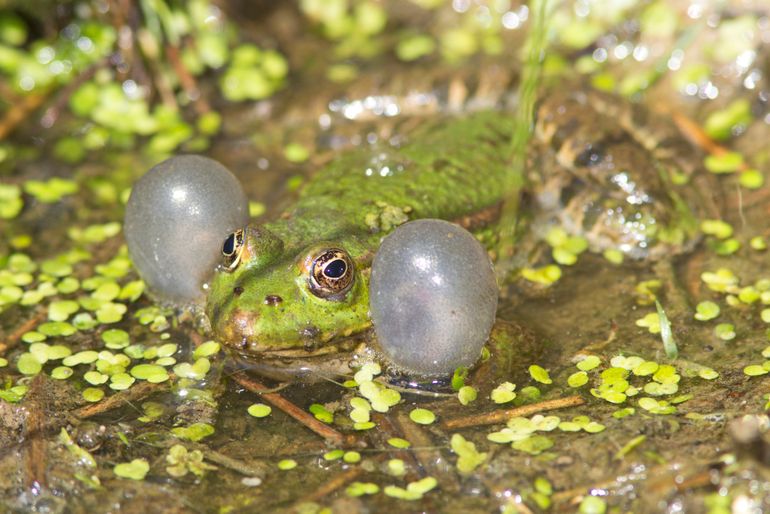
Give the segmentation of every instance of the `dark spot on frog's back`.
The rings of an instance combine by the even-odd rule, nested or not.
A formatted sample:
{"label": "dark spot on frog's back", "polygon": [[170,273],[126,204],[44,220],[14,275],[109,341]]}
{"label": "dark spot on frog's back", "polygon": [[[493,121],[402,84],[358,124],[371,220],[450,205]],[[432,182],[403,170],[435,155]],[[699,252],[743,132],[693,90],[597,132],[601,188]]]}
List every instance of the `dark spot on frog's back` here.
{"label": "dark spot on frog's back", "polygon": [[451,164],[448,160],[444,159],[437,159],[432,162],[432,165],[433,171],[437,172],[441,172],[447,169]]}
{"label": "dark spot on frog's back", "polygon": [[277,305],[283,301],[282,297],[281,297],[277,295],[267,295],[264,300],[264,304],[269,306],[273,306]]}

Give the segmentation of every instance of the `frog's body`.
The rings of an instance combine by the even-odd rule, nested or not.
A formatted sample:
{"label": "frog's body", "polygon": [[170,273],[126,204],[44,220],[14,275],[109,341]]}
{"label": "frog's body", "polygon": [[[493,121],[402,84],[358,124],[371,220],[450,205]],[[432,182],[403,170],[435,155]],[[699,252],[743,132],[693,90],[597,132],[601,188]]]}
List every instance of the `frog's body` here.
{"label": "frog's body", "polygon": [[[369,265],[381,239],[400,223],[416,218],[460,219],[494,207],[519,184],[510,167],[508,149],[514,122],[509,112],[486,112],[429,124],[409,135],[407,143],[386,149],[364,148],[345,154],[315,175],[302,192],[295,206],[279,219],[259,227],[245,228],[238,262],[231,269],[218,272],[212,282],[206,309],[214,330],[221,340],[243,355],[297,358],[335,354],[355,344],[345,337],[361,332],[370,325],[368,310]],[[533,194],[573,234],[586,236],[595,250],[616,246],[633,257],[659,256],[663,250],[678,252],[694,240],[693,217],[682,198],[669,178],[671,172],[690,180],[696,172],[680,167],[675,170],[650,154],[656,140],[643,130],[629,135],[630,116],[610,101],[600,110],[593,110],[586,96],[572,95],[543,103],[538,116],[536,154]],[[340,270],[351,273],[346,287],[320,295],[312,291],[317,257],[329,251],[348,253],[351,265],[340,264]]]}
{"label": "frog's body", "polygon": [[[207,304],[207,313],[218,336],[229,345],[243,353],[272,352],[276,355],[329,353],[330,349],[321,345],[339,336],[347,336],[369,326],[368,283],[370,263],[382,237],[407,219],[438,218],[453,220],[499,204],[502,193],[516,187],[505,153],[513,125],[512,117],[498,113],[486,113],[421,128],[401,147],[378,150],[364,149],[347,153],[317,174],[303,191],[294,208],[279,219],[258,228],[250,227],[245,230],[241,259],[233,271],[218,272],[212,282]],[[321,298],[309,291],[309,272],[315,257],[330,247],[344,249],[353,261],[355,270],[351,289],[334,298]]]}

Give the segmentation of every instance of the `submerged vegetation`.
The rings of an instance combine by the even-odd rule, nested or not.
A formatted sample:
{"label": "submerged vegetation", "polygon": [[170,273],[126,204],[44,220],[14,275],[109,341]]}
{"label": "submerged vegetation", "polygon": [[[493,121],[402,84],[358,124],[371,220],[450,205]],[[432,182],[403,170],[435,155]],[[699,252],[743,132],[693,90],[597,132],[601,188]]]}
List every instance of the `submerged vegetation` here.
{"label": "submerged vegetation", "polygon": [[[770,369],[770,276],[767,265],[767,139],[770,123],[767,59],[770,13],[734,5],[711,6],[686,2],[552,2],[543,27],[550,50],[531,53],[524,43],[537,6],[516,2],[327,0],[271,3],[143,0],[136,2],[78,0],[74,2],[5,2],[0,11],[0,416],[1,509],[10,511],[101,512],[116,508],[217,512],[282,509],[298,512],[403,509],[474,512],[578,511],[583,513],[664,510],[673,504],[718,514],[741,502],[760,510],[767,507],[767,464],[742,453],[744,441],[728,432],[728,422],[751,416],[755,444],[764,444],[770,398],[764,380]],[[277,214],[303,181],[335,151],[390,138],[414,119],[476,109],[510,107],[522,61],[529,55],[542,66],[538,94],[559,83],[617,93],[675,122],[696,147],[689,159],[717,177],[727,199],[722,218],[697,220],[703,244],[662,264],[631,262],[617,249],[594,255],[586,239],[554,225],[532,229],[538,248],[505,293],[499,316],[529,325],[539,334],[535,344],[488,350],[512,355],[515,372],[497,377],[487,353],[475,373],[459,368],[445,387],[425,392],[388,379],[378,363],[361,363],[354,376],[318,384],[273,384],[243,372],[202,329],[195,315],[154,303],[132,267],[121,237],[122,211],[133,181],[152,165],[173,154],[206,152],[229,161],[252,195],[252,217]],[[526,201],[513,214],[528,216]]]}

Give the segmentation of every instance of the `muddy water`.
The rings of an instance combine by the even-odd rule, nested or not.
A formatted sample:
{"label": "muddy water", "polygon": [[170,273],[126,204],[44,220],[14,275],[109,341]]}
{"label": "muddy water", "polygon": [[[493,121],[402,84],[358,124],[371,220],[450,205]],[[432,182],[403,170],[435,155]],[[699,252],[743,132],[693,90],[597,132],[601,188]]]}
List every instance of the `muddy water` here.
{"label": "muddy water", "polygon": [[[184,387],[152,396],[168,410],[157,422],[139,423],[140,402],[68,426],[82,446],[89,448],[100,462],[96,472],[105,487],[90,489],[71,477],[82,468],[56,441],[56,429],[21,438],[24,415],[35,406],[0,404],[4,427],[0,472],[10,480],[3,488],[2,504],[10,510],[61,512],[257,512],[331,509],[335,512],[531,512],[550,501],[554,512],[573,512],[587,495],[602,497],[615,512],[707,511],[707,505],[723,503],[768,508],[768,472],[760,457],[765,449],[761,433],[752,444],[740,446],[727,428],[732,420],[764,413],[767,379],[745,375],[744,366],[764,362],[761,353],[768,343],[759,305],[734,302],[708,289],[700,274],[728,267],[745,286],[770,277],[766,252],[749,249],[748,240],[756,235],[769,236],[767,187],[752,191],[740,188],[734,175],[719,179],[728,204],[723,218],[732,225],[743,248],[733,255],[719,257],[706,239],[692,252],[672,258],[666,265],[628,262],[617,266],[596,255],[583,254],[576,265],[564,268],[561,280],[545,289],[520,280],[505,288],[498,317],[531,329],[537,349],[514,348],[516,369],[510,378],[518,387],[538,386],[542,397],[515,403],[533,403],[579,396],[585,404],[549,412],[565,421],[584,415],[606,427],[597,433],[563,431],[541,432],[554,444],[535,455],[488,441],[487,434],[502,429],[505,422],[449,430],[441,423],[458,417],[481,417],[500,408],[484,397],[465,407],[454,396],[434,398],[405,394],[403,403],[374,419],[379,426],[367,433],[353,431],[344,413],[351,392],[335,383],[292,384],[279,393],[305,411],[314,402],[340,412],[341,430],[354,436],[344,445],[330,444],[276,408],[268,418],[254,420],[245,410],[260,398],[230,381],[232,361],[218,362],[204,384],[196,384],[202,401],[190,402],[178,394]],[[459,67],[416,68],[391,62],[367,65],[353,84],[318,87],[321,65],[297,74],[290,88],[268,102],[223,108],[225,130],[209,152],[238,174],[251,199],[266,205],[265,219],[279,214],[294,198],[290,177],[306,179],[337,152],[404,133],[425,117],[465,108],[510,106],[518,72],[508,56]],[[653,398],[680,401],[675,414],[654,414],[638,405],[642,392],[618,405],[595,397],[588,390],[599,385],[599,374],[619,355],[675,365],[682,376],[677,393]],[[216,433],[196,445],[216,468],[200,478],[173,479],[163,472],[165,449],[173,443],[168,428],[203,421],[215,425]],[[635,322],[655,310],[635,291],[639,282],[662,277],[675,279],[662,285],[660,300],[669,311],[680,359],[667,360],[660,338]],[[734,144],[748,160],[766,172],[768,125],[762,121],[763,104],[755,93],[727,83],[718,105],[743,94],[754,101],[758,118]],[[65,202],[60,211],[45,210],[27,215],[24,221],[58,233],[71,222],[92,223],[117,219],[113,210]],[[401,486],[428,476],[438,479],[438,487],[417,501],[397,500],[382,493],[354,498],[344,491],[354,481]],[[43,402],[51,418],[75,408],[75,386],[53,386],[41,379],[29,401]],[[488,454],[486,462],[470,474],[459,474],[448,440],[457,432]],[[701,120],[701,111],[713,107],[673,93],[665,76],[645,96]],[[318,52],[298,38],[292,23],[270,25],[281,9],[258,28],[273,26],[275,39],[293,50],[292,63],[301,63]],[[46,454],[49,488],[37,495],[24,481],[32,447]],[[144,481],[119,480],[111,472],[113,464],[142,456],[151,461],[153,470]],[[588,355],[599,356],[602,365],[589,372],[590,383],[577,389],[566,386],[576,361]],[[350,121],[343,110],[368,98],[378,105],[399,105],[400,115],[391,117],[365,112]],[[191,320],[183,316],[169,331],[172,341],[187,349],[196,337]],[[723,311],[717,320],[702,323],[693,319],[694,306],[702,300],[718,301]],[[313,150],[307,164],[289,164],[282,156],[287,142],[298,142]],[[438,413],[439,424],[423,427],[410,422],[406,415],[417,405]],[[360,451],[361,463],[324,459],[324,453],[337,448]],[[525,370],[533,363],[549,369],[553,384],[537,384]],[[15,311],[3,314],[3,328],[10,334],[30,313]],[[720,376],[712,381],[685,374],[696,365],[715,369]],[[64,242],[53,235],[36,251],[39,256],[54,254]],[[396,457],[405,461],[406,478],[389,475],[386,462]],[[716,323],[733,323],[737,335],[728,341],[715,336]],[[128,321],[122,326],[138,340],[151,340],[153,333]],[[93,162],[88,173],[98,176],[114,169],[114,161]],[[386,442],[392,436],[412,441],[413,450],[397,450]],[[22,168],[21,177],[45,174],[44,164]],[[277,462],[290,458],[299,464],[293,470],[279,471]],[[84,336],[76,342],[84,348],[98,347],[100,341]],[[534,481],[545,478],[553,493],[538,492]],[[650,379],[631,375],[628,382],[641,389]],[[629,406],[636,412],[620,419],[612,414]],[[111,257],[120,240],[102,250]],[[692,159],[702,159],[702,153],[694,149]]]}

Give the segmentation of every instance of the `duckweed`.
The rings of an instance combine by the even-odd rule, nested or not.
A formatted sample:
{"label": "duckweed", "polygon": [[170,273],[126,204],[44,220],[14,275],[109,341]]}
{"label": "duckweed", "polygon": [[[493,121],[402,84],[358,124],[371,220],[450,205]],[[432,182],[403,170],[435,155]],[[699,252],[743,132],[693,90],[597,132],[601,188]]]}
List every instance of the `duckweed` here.
{"label": "duckweed", "polygon": [[334,416],[332,412],[327,409],[327,408],[320,404],[314,403],[308,408],[309,412],[313,414],[316,419],[325,423],[331,424],[334,420]]}
{"label": "duckweed", "polygon": [[458,392],[458,398],[459,402],[463,405],[467,405],[472,402],[476,400],[478,394],[476,389],[471,386],[466,385],[460,388]]}
{"label": "duckweed", "polygon": [[129,336],[126,331],[119,329],[108,329],[102,333],[101,337],[104,342],[106,347],[110,349],[123,349],[129,345]]}
{"label": "duckweed", "polygon": [[138,364],[131,368],[130,373],[134,378],[147,381],[151,383],[158,383],[163,382],[169,379],[168,371],[164,367],[154,364]]}
{"label": "duckweed", "polygon": [[[192,364],[185,362],[175,365],[173,369],[178,376],[195,380],[202,380],[209,371],[211,366],[210,361],[206,358],[199,358]],[[159,365],[164,361],[160,359],[155,363]],[[168,357],[169,362],[175,359]]]}
{"label": "duckweed", "polygon": [[595,496],[590,496],[590,495],[583,498],[578,508],[578,512],[581,514],[603,514],[607,511],[607,507],[606,503],[602,498]]}
{"label": "duckweed", "polygon": [[749,365],[743,368],[743,372],[748,376],[759,376],[767,374],[768,370],[762,365]]}
{"label": "duckweed", "polygon": [[650,333],[655,334],[660,333],[660,319],[658,313],[649,313],[643,317],[635,321],[636,326],[647,328]]}
{"label": "duckweed", "polygon": [[601,364],[601,359],[596,356],[591,355],[584,358],[575,365],[579,370],[587,372],[596,368]]}
{"label": "duckweed", "polygon": [[715,303],[711,301],[701,301],[696,307],[696,312],[694,318],[701,321],[707,321],[715,318],[719,316],[720,312],[719,306]]}
{"label": "duckweed", "polygon": [[487,452],[478,452],[474,443],[466,440],[461,434],[453,434],[450,440],[450,446],[453,452],[458,455],[457,466],[458,471],[462,474],[470,474],[479,466],[485,462],[488,456]]}
{"label": "duckweed", "polygon": [[52,337],[67,337],[74,334],[76,331],[75,327],[69,323],[60,321],[45,322],[38,326],[37,331],[45,336]]}
{"label": "duckweed", "polygon": [[567,380],[568,385],[573,388],[578,388],[588,383],[589,378],[585,371],[579,371],[570,375]]}
{"label": "duckweed", "polygon": [[117,464],[113,469],[114,474],[119,477],[135,480],[143,480],[149,471],[149,463],[144,459],[135,459],[130,462]]}
{"label": "duckweed", "polygon": [[119,391],[125,390],[129,388],[135,382],[135,378],[126,373],[122,372],[118,372],[110,376],[110,383],[109,387],[114,390]]}
{"label": "duckweed", "polygon": [[727,323],[721,323],[715,327],[714,334],[720,339],[727,341],[734,339],[736,336],[735,328],[733,324]]}
{"label": "duckweed", "polygon": [[13,219],[20,213],[23,207],[23,201],[21,197],[21,190],[19,186],[11,184],[6,184],[0,183],[0,219]]}
{"label": "duckweed", "polygon": [[540,383],[545,384],[552,384],[552,380],[549,375],[548,371],[538,365],[530,365],[528,369],[532,379]]}
{"label": "duckweed", "polygon": [[523,278],[529,281],[543,285],[550,285],[561,279],[562,271],[557,265],[548,265],[540,268],[526,268],[522,269],[521,274]]}
{"label": "duckweed", "polygon": [[284,149],[284,156],[289,162],[296,163],[301,163],[308,160],[310,153],[308,149],[304,146],[298,143],[291,143],[286,145]]}
{"label": "duckweed", "polygon": [[202,452],[199,450],[188,451],[182,444],[175,444],[170,448],[166,457],[166,461],[168,465],[165,469],[170,476],[177,478],[184,476],[189,472],[199,477],[203,476],[207,470],[216,469],[216,467],[208,464],[203,461],[204,457]]}
{"label": "duckweed", "polygon": [[409,416],[412,421],[416,423],[424,425],[428,425],[434,423],[436,418],[435,414],[431,411],[423,408],[415,408],[410,412]]}
{"label": "duckweed", "polygon": [[328,452],[327,452],[323,455],[323,459],[327,461],[332,461],[337,460],[342,458],[345,452],[344,450],[336,449],[337,450],[332,450]]}
{"label": "duckweed", "polygon": [[62,322],[67,320],[70,316],[78,311],[80,307],[77,301],[67,300],[52,301],[48,306],[48,320]]}
{"label": "duckweed", "polygon": [[406,467],[404,461],[401,459],[390,459],[387,463],[387,471],[390,475],[398,477],[402,476],[406,474]]}
{"label": "duckweed", "polygon": [[203,357],[209,357],[215,355],[220,352],[221,346],[218,342],[211,340],[203,343],[194,350],[193,354],[193,358],[196,359]]}
{"label": "duckweed", "polygon": [[727,239],[733,235],[733,229],[731,225],[721,220],[713,219],[706,219],[701,222],[701,230],[704,234],[711,235],[719,239]]}
{"label": "duckweed", "polygon": [[372,495],[378,493],[380,489],[378,485],[374,483],[364,482],[352,482],[346,489],[346,494],[351,497],[358,497],[366,495]]}
{"label": "duckweed", "polygon": [[92,385],[101,385],[107,382],[110,377],[101,373],[97,371],[87,371],[83,377],[85,381]]}
{"label": "duckweed", "polygon": [[663,400],[658,400],[648,397],[643,397],[638,400],[638,404],[640,407],[653,414],[657,414],[664,415],[676,413],[676,407]]}
{"label": "duckweed", "polygon": [[407,484],[407,488],[402,488],[397,486],[391,485],[385,487],[383,491],[386,495],[394,498],[411,501],[418,500],[437,486],[439,481],[432,477],[427,477],[420,480]]}
{"label": "duckweed", "polygon": [[83,390],[82,395],[86,401],[94,403],[99,401],[103,398],[105,394],[102,389],[90,387]]}
{"label": "duckweed", "polygon": [[749,169],[746,169],[741,172],[739,176],[739,184],[744,187],[752,190],[761,188],[765,184],[765,180],[764,175],[760,170],[753,168]]}
{"label": "duckweed", "polygon": [[349,464],[354,464],[360,462],[361,456],[359,452],[355,451],[348,451],[343,454],[342,460]]}
{"label": "duckweed", "polygon": [[514,383],[508,382],[504,382],[491,391],[490,398],[494,403],[499,404],[508,403],[516,398],[516,394],[514,391],[516,387]]}
{"label": "duckweed", "polygon": [[17,368],[20,373],[27,375],[35,375],[39,373],[42,368],[42,364],[34,354],[26,352],[20,355],[17,361]]}
{"label": "duckweed", "polygon": [[26,193],[32,196],[38,201],[42,203],[56,203],[66,196],[72,195],[78,191],[79,187],[77,183],[71,180],[54,177],[46,181],[29,180],[24,183],[23,188]]}
{"label": "duckweed", "polygon": [[763,236],[755,236],[750,239],[749,244],[752,249],[759,251],[763,251],[767,249],[767,244]]}
{"label": "duckweed", "polygon": [[624,261],[625,256],[624,256],[623,252],[617,249],[610,248],[604,251],[602,255],[606,260],[612,264],[617,265],[621,265]]}
{"label": "duckweed", "polygon": [[711,368],[703,368],[698,371],[698,376],[703,379],[708,380],[713,380],[719,377],[719,373]]}
{"label": "duckweed", "polygon": [[704,165],[708,171],[717,174],[733,173],[739,170],[744,164],[743,156],[739,153],[735,152],[727,152],[721,155],[709,155],[704,160]]}
{"label": "duckweed", "polygon": [[294,459],[281,459],[277,464],[278,469],[283,471],[287,471],[296,468],[298,464],[297,463]]}
{"label": "duckweed", "polygon": [[72,368],[65,366],[58,366],[51,370],[51,378],[58,380],[65,380],[72,376],[74,372]]}
{"label": "duckweed", "polygon": [[198,422],[192,424],[187,427],[175,427],[170,430],[172,434],[181,439],[197,442],[213,434],[215,430],[213,426],[207,423]]}

